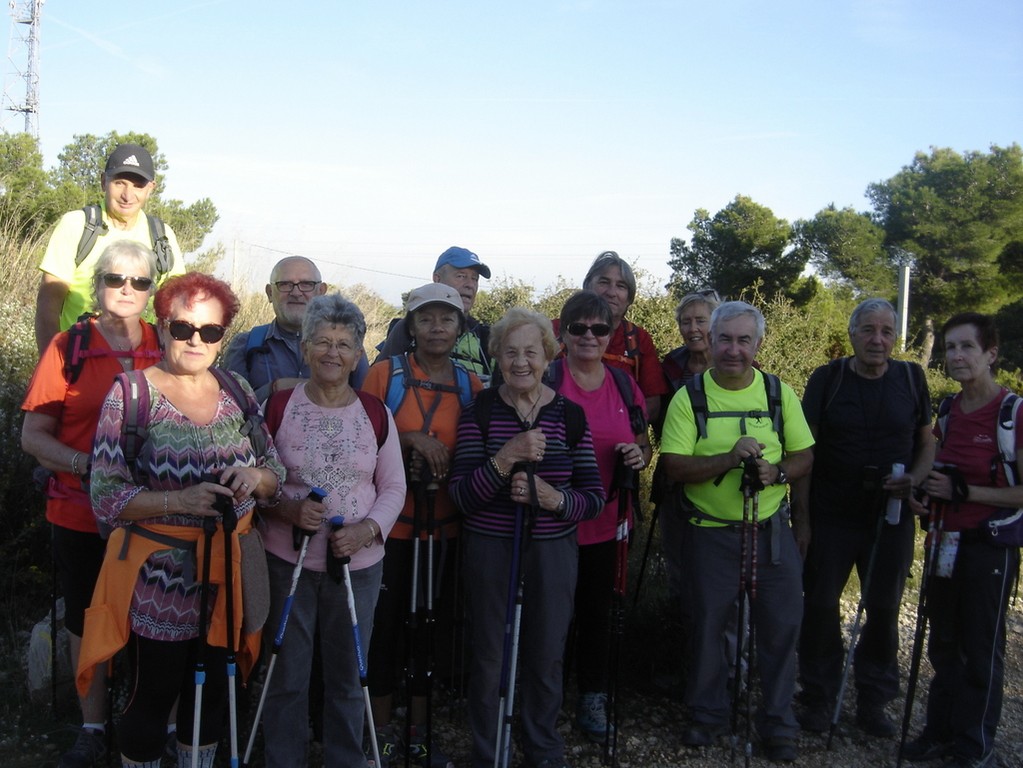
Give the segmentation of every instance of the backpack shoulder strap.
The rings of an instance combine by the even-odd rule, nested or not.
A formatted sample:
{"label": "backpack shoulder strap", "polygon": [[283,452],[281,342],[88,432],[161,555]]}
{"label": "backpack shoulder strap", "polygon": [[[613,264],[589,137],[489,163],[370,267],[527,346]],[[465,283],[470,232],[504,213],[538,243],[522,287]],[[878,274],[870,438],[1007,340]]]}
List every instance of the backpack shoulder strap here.
{"label": "backpack shoulder strap", "polygon": [[455,378],[455,385],[457,389],[460,403],[463,409],[472,401],[473,395],[470,375],[467,369],[459,363],[453,362]]}
{"label": "backpack shoulder strap", "polygon": [[708,409],[706,392],[704,384],[704,377],[707,372],[701,372],[695,376],[685,385],[690,401],[697,429],[697,440],[707,437],[707,429]]}
{"label": "backpack shoulder strap", "polygon": [[389,358],[390,374],[388,378],[388,385],[384,402],[393,415],[397,413],[407,394],[411,373],[405,355],[394,355]]}
{"label": "backpack shoulder strap", "polygon": [[145,479],[140,476],[140,469],[137,465],[137,460],[148,434],[148,421],[151,401],[148,382],[143,370],[134,370],[118,374],[115,380],[123,389],[124,409],[121,432],[122,446],[126,465],[137,483],[143,483]]}
{"label": "backpack shoulder strap", "polygon": [[216,378],[221,388],[225,390],[238,405],[244,416],[244,421],[240,429],[241,434],[249,439],[254,453],[258,456],[265,455],[267,444],[261,427],[263,419],[258,407],[248,396],[241,384],[230,372],[213,365],[209,370]]}
{"label": "backpack shoulder strap", "polygon": [[85,222],[80,240],[76,251],[75,266],[79,267],[92,250],[98,237],[107,233],[108,228],[103,221],[101,207],[95,204],[83,206],[82,210],[85,216]]}
{"label": "backpack shoulder strap", "polygon": [[634,435],[644,434],[647,427],[647,421],[640,403],[636,401],[633,393],[631,377],[620,369],[609,366],[605,366],[610,372],[629,415],[630,427]]}
{"label": "backpack shoulder strap", "polygon": [[266,338],[271,324],[256,325],[250,330],[246,342],[245,353],[246,365],[251,368],[251,357],[256,353],[269,351],[266,345]]}
{"label": "backpack shoulder strap", "polygon": [[371,394],[360,390],[355,390],[373,426],[376,437],[378,452],[382,447],[389,435],[389,422],[383,401]]}
{"label": "backpack shoulder strap", "polygon": [[91,313],[86,313],[79,317],[75,324],[68,329],[67,344],[65,349],[64,372],[65,378],[69,384],[75,383],[80,376],[91,340]]}
{"label": "backpack shoulder strap", "polygon": [[174,256],[166,230],[164,222],[158,216],[146,214],[152,245],[156,260],[158,278],[168,273],[174,265]]}
{"label": "backpack shoulder strap", "polygon": [[781,382],[777,375],[761,371],[767,396],[768,412],[772,421],[773,429],[778,435],[783,451],[785,446],[784,433],[784,424]]}
{"label": "backpack shoulder strap", "polygon": [[663,368],[666,368],[665,372],[672,387],[672,391],[678,391],[683,385],[683,379],[690,355],[688,348],[684,345],[671,351],[665,356]]}
{"label": "backpack shoulder strap", "polygon": [[823,423],[825,415],[841,386],[848,358],[842,357],[832,360],[828,363],[823,396],[821,402],[820,412],[818,416],[818,428]]}
{"label": "backpack shoulder strap", "polygon": [[940,436],[939,445],[943,445],[947,437],[952,401],[953,401],[954,395],[948,395],[941,400],[938,407],[937,418],[937,423],[940,429]]}
{"label": "backpack shoulder strap", "polygon": [[1019,410],[1023,402],[1023,398],[1012,392],[1008,392],[1003,399],[999,409],[997,440],[1000,457],[1004,467],[1007,480],[1011,485],[1019,484],[1020,480],[1016,465],[1016,451],[1015,430]]}
{"label": "backpack shoulder strap", "polygon": [[483,442],[485,445],[488,435],[489,427],[494,403],[499,394],[497,388],[492,387],[483,390],[478,394],[474,401],[474,407],[473,416],[480,430]]}
{"label": "backpack shoulder strap", "polygon": [[570,449],[574,449],[584,436],[587,424],[586,420],[585,413],[581,406],[558,393],[558,395],[564,403],[566,426],[566,443]]}

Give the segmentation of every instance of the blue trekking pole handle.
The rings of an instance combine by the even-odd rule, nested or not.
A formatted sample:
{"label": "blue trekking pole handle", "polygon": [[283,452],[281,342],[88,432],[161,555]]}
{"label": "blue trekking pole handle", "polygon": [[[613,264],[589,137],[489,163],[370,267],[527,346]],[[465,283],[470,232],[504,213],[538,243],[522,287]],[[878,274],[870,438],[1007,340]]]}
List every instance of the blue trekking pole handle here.
{"label": "blue trekking pole handle", "polygon": [[[343,566],[347,565],[350,561],[350,557],[338,557],[334,555],[328,538],[327,553],[327,571],[330,576],[337,584],[342,584],[344,577]],[[336,532],[342,528],[345,520],[343,515],[337,514],[330,519],[330,533]]]}

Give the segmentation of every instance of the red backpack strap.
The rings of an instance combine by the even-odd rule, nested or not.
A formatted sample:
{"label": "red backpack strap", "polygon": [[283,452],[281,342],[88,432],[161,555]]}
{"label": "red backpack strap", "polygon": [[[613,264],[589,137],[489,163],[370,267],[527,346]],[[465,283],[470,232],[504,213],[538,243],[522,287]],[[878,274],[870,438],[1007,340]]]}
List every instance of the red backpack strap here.
{"label": "red backpack strap", "polygon": [[386,441],[389,433],[389,424],[386,406],[379,398],[369,393],[359,390],[355,390],[373,426],[377,441],[378,451]]}

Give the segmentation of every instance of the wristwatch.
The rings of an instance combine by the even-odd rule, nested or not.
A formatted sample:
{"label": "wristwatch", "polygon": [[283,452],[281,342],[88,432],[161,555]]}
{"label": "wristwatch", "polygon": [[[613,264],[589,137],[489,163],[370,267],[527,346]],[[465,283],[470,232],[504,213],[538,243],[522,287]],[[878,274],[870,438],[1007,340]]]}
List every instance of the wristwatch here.
{"label": "wristwatch", "polygon": [[773,484],[776,485],[784,485],[788,483],[788,478],[787,474],[784,469],[780,464],[775,464],[778,470],[778,474],[777,478]]}

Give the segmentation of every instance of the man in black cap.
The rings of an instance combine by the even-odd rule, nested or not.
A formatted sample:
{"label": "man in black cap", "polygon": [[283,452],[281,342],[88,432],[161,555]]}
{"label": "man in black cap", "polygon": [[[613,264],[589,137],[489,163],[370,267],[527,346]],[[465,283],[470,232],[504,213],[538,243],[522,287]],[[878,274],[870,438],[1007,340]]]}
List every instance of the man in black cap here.
{"label": "man in black cap", "polygon": [[[480,277],[491,278],[491,270],[480,261],[476,254],[464,248],[453,246],[442,253],[437,260],[433,276],[433,282],[446,284],[458,291],[463,303],[467,322],[465,332],[459,337],[451,357],[479,377],[486,386],[492,376],[493,366],[487,350],[490,328],[470,315],[478,290]],[[403,318],[392,321],[386,340],[379,346],[377,361],[407,352],[411,347],[411,339]]]}
{"label": "man in black cap", "polygon": [[159,278],[184,272],[184,262],[174,232],[157,218],[144,214],[143,209],[155,187],[155,170],[152,157],[146,149],[136,144],[119,144],[109,156],[101,180],[104,202],[64,214],[50,239],[40,266],[42,277],[38,294],[35,322],[36,340],[40,355],[55,333],[68,329],[91,304],[92,280],[95,261],[106,247],[117,240],[134,240],[151,247],[156,254]]}

